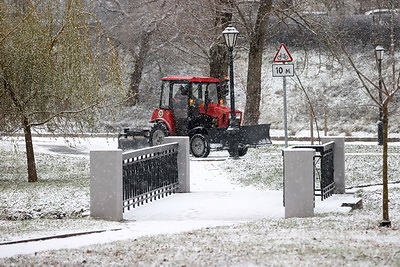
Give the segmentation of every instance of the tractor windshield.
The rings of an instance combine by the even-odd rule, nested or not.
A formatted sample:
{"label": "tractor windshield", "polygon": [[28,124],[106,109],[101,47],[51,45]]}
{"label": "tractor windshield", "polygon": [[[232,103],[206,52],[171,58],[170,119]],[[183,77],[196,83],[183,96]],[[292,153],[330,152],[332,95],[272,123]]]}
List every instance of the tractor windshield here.
{"label": "tractor windshield", "polygon": [[192,88],[193,97],[197,99],[201,102],[206,102],[206,98],[208,103],[218,103],[218,97],[217,88],[218,84],[216,83],[193,83]]}
{"label": "tractor windshield", "polygon": [[[197,103],[205,102],[210,103],[218,103],[219,98],[218,91],[219,87],[219,83],[207,83],[203,82],[195,83],[189,83],[185,81],[172,81],[164,81],[162,85],[162,92],[160,102],[160,108],[171,109],[174,105],[173,101],[177,99],[192,97],[195,99]],[[183,101],[183,103],[187,103],[187,101]]]}

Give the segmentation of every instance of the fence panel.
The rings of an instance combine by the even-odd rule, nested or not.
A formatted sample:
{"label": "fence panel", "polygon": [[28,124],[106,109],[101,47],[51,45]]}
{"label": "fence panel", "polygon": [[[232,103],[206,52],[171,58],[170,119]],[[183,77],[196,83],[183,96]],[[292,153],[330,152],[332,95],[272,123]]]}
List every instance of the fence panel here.
{"label": "fence panel", "polygon": [[305,145],[295,146],[292,148],[310,148],[315,149],[316,153],[314,157],[314,196],[320,196],[322,201],[333,194],[335,189],[334,174],[334,142],[332,141],[321,145]]}
{"label": "fence panel", "polygon": [[171,143],[124,153],[123,158],[123,204],[124,210],[131,208],[168,195],[176,192],[179,186],[178,179],[178,164],[177,160],[178,150],[178,143]]}

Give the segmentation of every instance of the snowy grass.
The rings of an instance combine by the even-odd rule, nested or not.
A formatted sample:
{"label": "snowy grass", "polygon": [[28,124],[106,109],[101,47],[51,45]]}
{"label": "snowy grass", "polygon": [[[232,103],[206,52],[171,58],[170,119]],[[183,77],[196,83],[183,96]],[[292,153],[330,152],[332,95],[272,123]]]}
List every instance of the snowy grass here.
{"label": "snowy grass", "polygon": [[231,226],[209,228],[177,234],[155,236],[84,247],[78,249],[43,252],[30,256],[19,256],[7,259],[0,259],[0,263],[23,265],[47,265],[122,266],[272,266],[313,266],[317,265],[340,266],[400,266],[400,251],[399,244],[400,232],[398,228],[379,228],[373,216],[379,216],[378,212],[373,212],[369,210],[356,211],[350,214],[334,214],[305,218],[263,220]]}
{"label": "snowy grass", "polygon": [[264,148],[250,149],[246,156],[235,161],[228,161],[223,170],[230,174],[228,175],[237,182],[238,182],[247,186],[249,185],[253,185],[261,189],[267,189],[278,190],[282,189],[283,174],[282,173],[283,160],[282,155],[282,149],[285,147],[281,145],[273,145]]}
{"label": "snowy grass", "polygon": [[13,220],[45,218],[80,217],[84,211],[87,211],[89,207],[89,172],[88,158],[84,157],[76,157],[38,153],[36,162],[38,170],[38,183],[27,183],[25,160],[25,153],[6,153],[2,152],[0,156],[2,171],[0,182],[0,190],[5,197],[2,202],[3,209],[1,210],[0,217],[1,220]]}
{"label": "snowy grass", "polygon": [[[400,220],[400,187],[390,187],[390,214],[393,226],[389,228],[378,227],[381,217],[381,186],[353,188],[357,195],[363,197],[363,209],[355,210],[348,214],[326,214],[308,218],[276,219],[263,220],[231,226],[215,227],[177,234],[161,235],[89,246],[75,249],[41,252],[34,255],[24,255],[0,259],[0,265],[22,265],[37,266],[41,265],[130,266],[263,266],[307,266],[320,264],[329,265],[373,266],[400,266],[400,230],[397,225]],[[64,156],[42,153],[37,154],[40,182],[34,184],[26,182],[24,162],[20,162],[19,158],[24,156],[0,147],[0,166],[2,170],[0,181],[1,202],[0,229],[2,241],[49,235],[60,232],[60,227],[66,232],[123,227],[123,223],[99,221],[83,216],[89,207],[89,179],[88,158],[83,156]],[[256,186],[261,189],[280,189],[282,185],[282,145],[274,145],[264,149],[250,149],[248,155],[238,160],[227,160],[220,172],[227,172],[234,181]],[[380,183],[381,149],[375,145],[355,144],[346,144],[346,187]],[[399,182],[399,146],[390,146],[389,157],[390,169],[390,182]]]}
{"label": "snowy grass", "polygon": [[[230,177],[236,181],[246,185],[254,185],[261,189],[266,189],[281,190],[283,185],[282,181],[283,177],[282,167],[283,163],[282,153],[283,145],[275,145],[268,147],[255,149],[251,149],[247,155],[237,161],[227,161],[224,171],[228,172]],[[382,146],[378,146],[373,143],[369,144],[354,144],[348,143],[345,148],[346,184],[347,187],[355,187],[382,183]],[[389,182],[396,182],[400,181],[400,146],[389,146],[389,158],[388,162],[389,172]]]}
{"label": "snowy grass", "polygon": [[36,163],[38,171],[38,183],[27,183],[26,163],[25,159],[27,155],[16,146],[11,149],[7,146],[0,148],[0,192],[1,196],[0,209],[0,241],[17,240],[59,234],[61,225],[65,233],[114,227],[119,225],[109,222],[94,220],[86,216],[89,211],[89,158],[85,156],[77,156],[41,153],[36,153]]}

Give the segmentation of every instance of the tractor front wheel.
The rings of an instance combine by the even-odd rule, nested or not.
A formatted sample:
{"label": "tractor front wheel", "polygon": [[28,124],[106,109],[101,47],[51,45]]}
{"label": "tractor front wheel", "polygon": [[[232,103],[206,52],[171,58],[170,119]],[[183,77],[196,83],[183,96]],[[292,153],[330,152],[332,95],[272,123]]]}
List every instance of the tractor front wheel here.
{"label": "tractor front wheel", "polygon": [[[243,146],[239,146],[238,151],[238,156],[241,157],[247,154],[248,148],[249,147]],[[228,149],[228,151],[231,157],[234,157],[235,155],[234,150],[230,149]]]}
{"label": "tractor front wheel", "polygon": [[152,128],[150,134],[150,138],[149,142],[150,146],[152,146],[159,145],[163,143],[164,138],[170,135],[166,125],[164,124],[166,123],[158,122]]}
{"label": "tractor front wheel", "polygon": [[190,140],[190,150],[192,155],[196,157],[206,157],[209,155],[210,151],[210,145],[207,139],[207,137],[201,134],[196,134],[192,136]]}

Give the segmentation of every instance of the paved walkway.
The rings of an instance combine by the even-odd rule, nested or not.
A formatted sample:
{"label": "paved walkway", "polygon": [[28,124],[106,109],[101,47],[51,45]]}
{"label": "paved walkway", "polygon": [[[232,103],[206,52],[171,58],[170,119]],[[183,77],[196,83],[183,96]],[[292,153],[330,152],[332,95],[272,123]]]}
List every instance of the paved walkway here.
{"label": "paved walkway", "polygon": [[[138,222],[153,221],[199,221],[244,222],[266,218],[284,218],[283,195],[283,191],[260,191],[250,187],[242,187],[234,184],[222,174],[216,165],[224,163],[216,157],[209,160],[191,160],[191,193],[179,194],[175,194],[167,197],[161,201],[155,201],[124,213],[124,219]],[[314,213],[345,212],[351,211],[351,207],[342,207],[343,203],[355,202],[352,194],[344,195],[335,195],[323,201],[316,197]]]}

